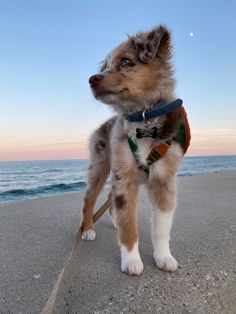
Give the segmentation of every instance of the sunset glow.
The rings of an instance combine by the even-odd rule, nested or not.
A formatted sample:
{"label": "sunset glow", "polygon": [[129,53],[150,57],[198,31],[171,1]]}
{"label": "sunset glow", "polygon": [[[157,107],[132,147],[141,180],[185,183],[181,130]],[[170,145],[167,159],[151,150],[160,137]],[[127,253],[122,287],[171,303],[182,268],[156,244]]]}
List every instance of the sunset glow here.
{"label": "sunset glow", "polygon": [[[59,137],[57,138],[54,137],[50,138],[37,137],[33,138],[26,135],[19,138],[17,136],[16,138],[8,136],[1,138],[1,143],[3,144],[0,149],[1,161],[22,160],[31,160],[78,159],[88,159],[88,138],[86,137],[82,138],[78,136],[79,140],[74,136],[74,138]],[[235,144],[236,140],[236,130],[219,130],[209,129],[195,131],[193,128],[192,133],[192,138],[190,147],[187,156],[221,155],[236,155],[236,150]]]}
{"label": "sunset glow", "polygon": [[[23,1],[12,5],[10,1],[2,4],[0,12],[0,35],[1,39],[0,78],[0,161],[19,160],[76,159],[88,159],[88,140],[92,132],[103,122],[115,113],[105,105],[97,102],[93,97],[88,84],[88,78],[97,72],[99,63],[112,49],[126,38],[125,32],[132,34],[141,30],[148,30],[161,23],[171,28],[174,50],[173,60],[176,80],[176,97],[183,99],[190,123],[192,134],[192,141],[187,155],[192,156],[236,154],[236,111],[235,101],[236,43],[231,39],[235,37],[236,22],[235,17],[236,3],[216,2],[213,7],[202,0],[190,4],[185,0],[181,3],[170,1],[150,1],[148,7],[145,2],[123,1],[118,6],[125,8],[122,14],[122,19],[117,19],[117,8],[113,2],[60,2],[53,0],[49,2]],[[101,18],[101,12],[103,12],[105,18]],[[129,15],[135,9],[135,14]]]}

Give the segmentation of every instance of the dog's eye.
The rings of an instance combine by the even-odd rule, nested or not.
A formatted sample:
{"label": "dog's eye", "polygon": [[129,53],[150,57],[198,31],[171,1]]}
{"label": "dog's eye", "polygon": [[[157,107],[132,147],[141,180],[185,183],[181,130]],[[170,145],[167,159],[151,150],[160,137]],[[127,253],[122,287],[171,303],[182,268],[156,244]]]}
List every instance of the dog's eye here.
{"label": "dog's eye", "polygon": [[100,69],[100,72],[106,71],[105,70],[107,66],[105,63]]}
{"label": "dog's eye", "polygon": [[122,57],[120,62],[121,66],[125,67],[126,66],[134,66],[135,64],[129,59],[125,57]]}

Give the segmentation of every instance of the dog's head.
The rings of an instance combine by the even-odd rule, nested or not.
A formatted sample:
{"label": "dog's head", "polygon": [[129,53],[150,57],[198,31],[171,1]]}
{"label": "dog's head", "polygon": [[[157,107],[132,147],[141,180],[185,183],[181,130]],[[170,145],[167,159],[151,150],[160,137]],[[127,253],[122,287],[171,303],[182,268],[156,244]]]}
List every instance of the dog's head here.
{"label": "dog's head", "polygon": [[170,33],[164,26],[160,26],[150,32],[139,33],[135,36],[131,36],[112,51],[103,62],[99,73],[90,77],[89,82],[95,98],[105,103],[113,106],[118,112],[127,113],[143,109],[148,107],[161,98],[169,98],[173,91],[174,82],[171,64],[171,52]]}

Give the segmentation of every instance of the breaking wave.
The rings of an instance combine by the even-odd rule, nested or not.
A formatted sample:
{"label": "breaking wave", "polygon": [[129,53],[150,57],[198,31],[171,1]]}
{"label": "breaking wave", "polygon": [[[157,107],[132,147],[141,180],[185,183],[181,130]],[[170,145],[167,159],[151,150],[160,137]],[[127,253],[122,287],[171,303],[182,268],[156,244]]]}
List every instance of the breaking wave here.
{"label": "breaking wave", "polygon": [[10,199],[20,199],[23,197],[22,196],[31,198],[33,197],[52,195],[60,194],[68,192],[76,192],[85,190],[86,184],[83,180],[79,182],[72,183],[64,184],[66,183],[55,184],[44,186],[40,186],[35,188],[23,189],[14,189],[10,190],[0,193],[0,199],[6,201]]}

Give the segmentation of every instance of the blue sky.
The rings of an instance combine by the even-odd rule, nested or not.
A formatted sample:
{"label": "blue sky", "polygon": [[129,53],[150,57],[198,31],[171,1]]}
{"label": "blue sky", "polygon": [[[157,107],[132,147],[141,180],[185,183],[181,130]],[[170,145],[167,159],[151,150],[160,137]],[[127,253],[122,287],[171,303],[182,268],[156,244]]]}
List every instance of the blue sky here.
{"label": "blue sky", "polygon": [[[234,91],[236,84],[235,74],[236,70],[236,42],[235,38],[236,22],[235,16],[236,8],[236,1],[173,1],[168,0],[158,1],[111,1],[99,0],[77,1],[24,1],[5,0],[0,2],[0,160],[33,159],[47,159],[82,158],[87,157],[87,140],[92,131],[112,113],[106,106],[94,100],[90,91],[88,81],[89,76],[97,72],[98,62],[102,60],[110,50],[126,38],[125,32],[132,34],[141,30],[148,30],[161,23],[167,25],[172,31],[174,47],[174,63],[176,71],[177,85],[176,95],[183,99],[191,122],[193,137],[190,155],[222,154],[236,154],[236,115]],[[189,33],[193,32],[192,38]]]}

